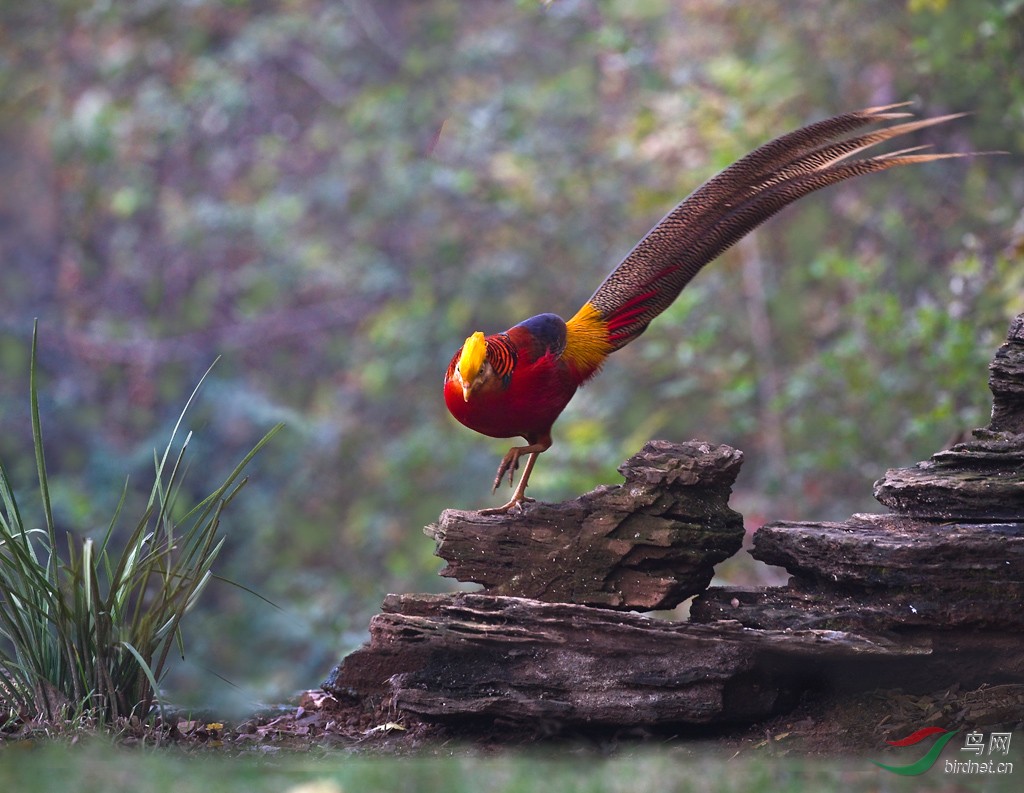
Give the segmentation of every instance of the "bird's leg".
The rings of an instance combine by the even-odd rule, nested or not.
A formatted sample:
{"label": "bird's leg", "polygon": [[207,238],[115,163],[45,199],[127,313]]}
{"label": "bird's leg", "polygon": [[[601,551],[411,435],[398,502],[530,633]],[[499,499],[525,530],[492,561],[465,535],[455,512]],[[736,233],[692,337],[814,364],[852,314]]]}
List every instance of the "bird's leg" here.
{"label": "bird's leg", "polygon": [[545,437],[539,442],[521,447],[513,447],[507,452],[499,466],[492,490],[493,493],[501,483],[506,473],[509,477],[509,484],[512,485],[514,472],[518,467],[519,457],[525,454],[530,455],[519,482],[509,502],[500,507],[481,510],[480,514],[488,515],[493,514],[505,514],[512,509],[532,500],[525,496],[525,491],[528,484],[529,477],[540,453],[551,447],[550,437]]}
{"label": "bird's leg", "polygon": [[[534,451],[530,455],[518,484],[509,502],[499,507],[480,510],[480,514],[484,515],[505,514],[517,507],[521,507],[523,503],[534,500],[525,496],[525,492],[530,474],[539,455],[540,451]],[[495,488],[501,480],[505,471],[500,469]],[[517,459],[514,464],[509,465],[511,479],[511,472],[517,465]]]}

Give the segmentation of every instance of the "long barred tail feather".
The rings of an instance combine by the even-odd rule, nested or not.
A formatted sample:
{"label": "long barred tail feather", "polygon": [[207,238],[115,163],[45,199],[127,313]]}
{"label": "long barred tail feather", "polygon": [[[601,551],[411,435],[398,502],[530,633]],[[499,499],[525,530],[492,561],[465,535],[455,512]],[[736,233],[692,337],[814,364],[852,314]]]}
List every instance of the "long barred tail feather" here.
{"label": "long barred tail feather", "polygon": [[920,154],[921,146],[861,159],[849,159],[869,148],[891,139],[965,115],[955,114],[901,123],[854,137],[836,140],[870,124],[905,118],[911,114],[893,111],[906,103],[842,114],[810,125],[780,137],[760,147],[705,183],[661,220],[620,263],[587,302],[606,323],[608,352],[621,348],[640,335],[652,319],[668,307],[700,269],[774,214],[803,196],[846,179],[903,165],[966,156],[960,153]]}

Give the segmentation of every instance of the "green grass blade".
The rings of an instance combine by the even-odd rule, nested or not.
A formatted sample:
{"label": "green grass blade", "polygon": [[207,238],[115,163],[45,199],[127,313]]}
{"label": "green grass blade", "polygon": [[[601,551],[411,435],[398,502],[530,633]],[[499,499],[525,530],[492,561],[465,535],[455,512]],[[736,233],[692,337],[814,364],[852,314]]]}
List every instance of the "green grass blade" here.
{"label": "green grass blade", "polygon": [[190,395],[173,428],[162,457],[157,467],[156,480],[150,494],[149,507],[154,504],[162,478],[163,470],[174,441],[184,417],[207,377],[219,360],[219,355],[202,376]]}
{"label": "green grass blade", "polygon": [[162,699],[160,696],[158,679],[141,653],[128,641],[122,641],[121,645],[127,649],[135,658],[149,685],[151,696],[147,697],[141,697],[140,702],[150,698],[156,701],[162,720],[164,717],[164,709]]}
{"label": "green grass blade", "polygon": [[3,503],[3,509],[0,513],[0,525],[7,534],[13,534],[22,532],[23,523],[11,483],[5,467],[0,461],[0,499]]}
{"label": "green grass blade", "polygon": [[256,591],[232,579],[214,574],[213,578],[218,581],[224,583],[241,590],[257,598],[273,608],[283,612],[284,608]]}
{"label": "green grass blade", "polygon": [[45,459],[43,451],[42,434],[38,400],[37,363],[38,320],[34,320],[30,359],[30,403],[32,432],[40,491],[48,535],[50,548],[56,548],[56,533],[48,487]]}

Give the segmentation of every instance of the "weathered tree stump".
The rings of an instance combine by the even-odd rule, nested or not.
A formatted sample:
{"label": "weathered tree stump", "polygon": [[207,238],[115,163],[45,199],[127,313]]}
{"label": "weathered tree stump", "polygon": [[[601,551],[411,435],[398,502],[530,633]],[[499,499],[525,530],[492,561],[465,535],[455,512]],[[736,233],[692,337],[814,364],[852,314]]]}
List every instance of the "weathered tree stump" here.
{"label": "weathered tree stump", "polygon": [[833,663],[916,658],[929,652],[928,646],[826,630],[762,631],[745,629],[735,622],[711,626],[674,622],[577,605],[467,593],[463,594],[389,596],[370,626],[371,643],[347,657],[323,685],[332,695],[366,698],[384,712],[410,712],[422,718],[462,723],[481,718],[535,730],[593,727],[627,727],[744,722],[768,716],[790,703],[811,675],[800,665],[813,664],[815,678]]}
{"label": "weathered tree stump", "polygon": [[849,590],[931,593],[960,601],[954,606],[964,614],[957,621],[962,624],[971,619],[983,619],[977,597],[1000,618],[1011,619],[1024,600],[1024,523],[929,522],[898,515],[860,514],[840,523],[771,523],[756,531],[752,555],[769,564],[782,566],[802,580]]}
{"label": "weathered tree stump", "polygon": [[[981,597],[959,600],[931,591],[905,590],[846,591],[832,587],[793,579],[785,586],[760,588],[740,587],[710,587],[693,602],[690,612],[691,621],[703,624],[726,621],[756,629],[777,630],[833,630],[889,637],[923,635],[918,628],[943,632],[961,631],[979,637],[981,631],[1024,632],[1024,617],[1019,606],[1014,614],[1002,600],[992,602]],[[1024,667],[1024,646],[1018,637],[1019,658],[1008,667],[1016,674]]]}
{"label": "weathered tree stump", "polygon": [[875,496],[881,503],[899,513],[938,520],[995,520],[1020,521],[1024,516],[1024,436],[1007,432],[993,432],[989,430],[975,430],[974,439],[935,454],[928,460],[910,468],[892,469],[875,485]]}
{"label": "weathered tree stump", "polygon": [[877,632],[928,641],[933,648],[927,668],[934,668],[942,658],[948,659],[951,682],[972,679],[987,683],[1024,680],[1024,647],[1020,635],[1024,628],[1024,545],[1024,318],[1022,314],[1011,324],[1007,342],[999,348],[990,366],[990,387],[994,398],[991,424],[974,432],[974,439],[933,455],[930,460],[908,468],[891,469],[875,486],[875,496],[895,513],[855,515],[840,523],[778,522],[763,526],[754,535],[753,557],[784,568],[794,576],[789,586],[767,589],[713,588],[700,595],[691,606],[690,619],[700,622],[731,620],[755,629],[796,630],[811,628]]}
{"label": "weathered tree stump", "polygon": [[991,363],[989,385],[994,397],[991,419],[988,429],[992,432],[1006,433],[1024,435],[1024,313],[1016,317],[1011,324],[1006,342],[997,350]]}
{"label": "weathered tree stump", "polygon": [[[355,698],[391,717],[401,711],[450,725],[507,724],[541,734],[566,728],[742,723],[757,720],[788,706],[800,694],[815,687],[854,693],[885,685],[926,692],[930,687],[1024,682],[1024,477],[1024,319],[1021,314],[991,364],[992,422],[970,440],[911,468],[890,470],[876,485],[876,496],[894,513],[857,515],[838,523],[776,522],[755,533],[753,556],[784,567],[794,576],[788,586],[762,589],[707,587],[714,564],[739,549],[743,524],[726,503],[742,458],[738,451],[706,444],[652,442],[622,467],[625,485],[601,488],[566,504],[529,506],[523,514],[488,517],[449,510],[428,530],[447,565],[441,574],[483,584],[483,593],[389,596],[370,626],[371,640],[334,670],[323,686],[336,696]],[[698,591],[687,623],[658,620],[622,610],[665,608]]]}
{"label": "weathered tree stump", "polygon": [[483,585],[485,593],[612,608],[646,610],[669,609],[706,588],[713,575],[714,565],[739,551],[744,534],[742,516],[728,507],[730,492],[742,462],[742,453],[734,449],[695,441],[679,444],[653,440],[619,468],[626,481],[620,486],[603,486],[578,498],[558,504],[536,504],[515,515],[482,515],[477,512],[448,510],[424,531],[437,541],[436,554],[448,561],[440,575]]}
{"label": "weathered tree stump", "polygon": [[875,485],[875,496],[884,505],[903,514],[939,520],[1024,521],[1024,313],[1011,322],[1007,340],[997,351],[990,365],[989,387],[993,394],[992,420],[987,428],[975,430],[973,439],[937,453],[929,460],[909,468],[891,469]]}

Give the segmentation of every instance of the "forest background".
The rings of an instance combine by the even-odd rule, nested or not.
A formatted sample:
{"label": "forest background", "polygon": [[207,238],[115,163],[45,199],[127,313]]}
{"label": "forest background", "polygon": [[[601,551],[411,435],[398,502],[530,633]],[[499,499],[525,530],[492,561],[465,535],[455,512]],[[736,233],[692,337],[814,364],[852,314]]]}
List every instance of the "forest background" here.
{"label": "forest background", "polygon": [[[727,442],[748,455],[732,502],[752,528],[773,519],[831,519],[876,509],[870,485],[886,468],[923,459],[987,418],[986,364],[1012,316],[1024,309],[1024,2],[1020,0],[792,0],[776,3],[689,1],[222,0],[0,2],[0,458],[21,490],[35,487],[28,403],[28,358],[33,318],[39,317],[42,417],[57,526],[79,534],[103,534],[128,476],[130,506],[145,503],[154,458],[201,373],[221,355],[186,423],[196,433],[189,482],[196,496],[206,495],[273,423],[287,425],[251,466],[252,480],[226,516],[220,573],[277,605],[223,582],[212,585],[185,628],[186,656],[166,681],[172,702],[247,710],[317,684],[342,655],[364,641],[367,621],[387,592],[442,590],[432,544],[420,531],[445,508],[494,506],[489,483],[507,443],[478,437],[449,418],[441,398],[441,379],[450,356],[472,330],[495,332],[543,310],[570,316],[644,232],[699,183],[767,139],[836,112],[912,99],[917,114],[973,113],[917,138],[944,151],[1006,150],[1009,156],[943,162],[872,176],[805,199],[710,266],[636,344],[619,353],[567,410],[531,482],[531,495],[553,501],[620,479],[614,468],[649,438]],[[735,564],[719,570],[733,584],[772,580],[771,570]]]}

